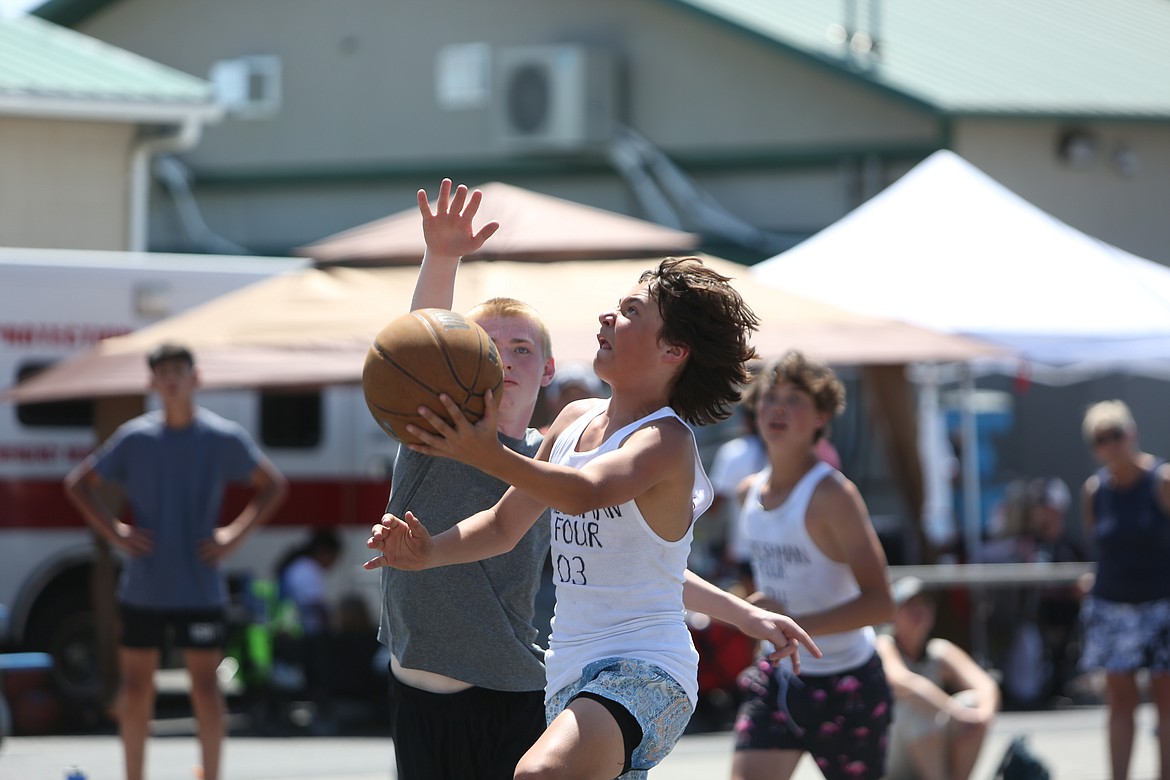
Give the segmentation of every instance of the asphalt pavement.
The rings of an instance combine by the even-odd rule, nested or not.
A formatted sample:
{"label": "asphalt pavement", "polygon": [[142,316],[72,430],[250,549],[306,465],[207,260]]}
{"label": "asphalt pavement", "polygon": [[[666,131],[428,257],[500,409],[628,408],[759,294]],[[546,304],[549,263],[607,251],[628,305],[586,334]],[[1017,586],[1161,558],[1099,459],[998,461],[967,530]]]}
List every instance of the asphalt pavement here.
{"label": "asphalt pavement", "polygon": [[[393,780],[393,747],[389,739],[375,736],[269,738],[232,736],[226,746],[224,780]],[[992,780],[997,762],[1011,739],[1018,734],[1027,735],[1031,748],[1050,766],[1052,780],[1107,780],[1106,711],[1098,706],[1035,712],[1008,712],[1000,715],[973,775],[973,780]],[[88,780],[121,780],[120,746],[114,734],[94,735],[22,737],[10,738],[0,744],[0,780],[62,780],[70,767],[77,766]],[[649,774],[655,780],[716,780],[729,776],[732,738],[728,732],[687,735],[661,766]],[[187,719],[157,724],[158,735],[148,745],[148,767],[150,780],[191,780],[198,750]],[[1142,705],[1131,773],[1132,780],[1152,780],[1157,777],[1156,715],[1150,705]],[[794,775],[795,780],[813,780],[822,776],[806,756]]]}

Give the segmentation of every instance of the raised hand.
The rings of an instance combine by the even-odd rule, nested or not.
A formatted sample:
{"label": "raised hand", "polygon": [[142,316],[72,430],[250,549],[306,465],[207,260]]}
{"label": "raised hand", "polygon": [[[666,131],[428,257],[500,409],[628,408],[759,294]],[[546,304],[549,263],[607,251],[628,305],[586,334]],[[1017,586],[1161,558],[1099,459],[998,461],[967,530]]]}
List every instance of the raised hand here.
{"label": "raised hand", "polygon": [[474,253],[499,229],[499,222],[491,221],[481,227],[477,232],[473,230],[472,222],[478,211],[482,198],[482,191],[476,190],[469,194],[466,185],[459,184],[452,196],[452,181],[446,177],[441,183],[434,210],[432,210],[425,190],[419,189],[417,196],[423,224],[423,231],[428,254],[446,257],[460,257]]}
{"label": "raised hand", "polygon": [[385,514],[380,522],[372,527],[371,536],[367,541],[367,547],[378,552],[377,556],[364,563],[363,567],[369,571],[386,566],[406,570],[417,570],[426,568],[432,547],[432,537],[426,529],[409,510],[403,520],[391,514]]}

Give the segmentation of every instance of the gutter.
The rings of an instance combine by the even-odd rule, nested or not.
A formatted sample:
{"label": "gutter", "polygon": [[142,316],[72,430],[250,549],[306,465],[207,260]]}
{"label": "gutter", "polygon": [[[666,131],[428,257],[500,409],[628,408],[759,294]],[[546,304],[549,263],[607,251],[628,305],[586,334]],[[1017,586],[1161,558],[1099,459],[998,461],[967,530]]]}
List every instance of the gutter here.
{"label": "gutter", "polygon": [[[201,138],[204,125],[208,119],[193,112],[186,115],[173,133],[142,138],[134,145],[131,155],[128,231],[128,250],[143,252],[148,250],[148,224],[152,160],[159,155],[186,151],[195,147]],[[217,114],[212,122],[222,117],[222,107],[217,106]]]}
{"label": "gutter", "polygon": [[7,93],[0,90],[0,116],[147,124],[171,124],[194,118],[207,123],[218,122],[224,116],[224,107],[215,103],[170,103],[162,101],[107,100],[65,96],[51,96],[28,93]]}

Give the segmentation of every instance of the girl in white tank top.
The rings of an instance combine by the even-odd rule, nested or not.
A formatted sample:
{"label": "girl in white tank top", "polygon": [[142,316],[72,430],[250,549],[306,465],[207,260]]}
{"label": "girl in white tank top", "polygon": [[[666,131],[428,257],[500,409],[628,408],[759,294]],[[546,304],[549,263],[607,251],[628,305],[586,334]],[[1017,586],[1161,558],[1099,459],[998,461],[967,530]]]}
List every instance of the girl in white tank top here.
{"label": "girl in white tank top", "polygon": [[756,603],[792,616],[808,631],[823,653],[821,659],[805,657],[798,677],[786,660],[773,665],[763,656],[745,675],[748,691],[737,718],[733,777],[739,780],[787,780],[803,752],[809,752],[827,779],[878,780],[884,776],[886,740],[892,700],[874,644],[874,625],[891,620],[893,609],[883,552],[856,487],[839,472],[816,458],[815,447],[835,413],[844,405],[844,388],[829,368],[792,351],[763,369],[748,395],[754,401],[760,435],[768,450],[769,466],[741,484],[742,504],[734,553],[741,561],[750,562]]}

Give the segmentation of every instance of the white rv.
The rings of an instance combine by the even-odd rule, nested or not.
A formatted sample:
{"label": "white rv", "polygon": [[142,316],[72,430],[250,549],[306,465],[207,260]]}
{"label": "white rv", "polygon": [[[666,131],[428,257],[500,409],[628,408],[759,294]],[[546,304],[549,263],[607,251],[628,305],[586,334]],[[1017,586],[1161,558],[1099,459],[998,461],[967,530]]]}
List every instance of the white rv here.
{"label": "white rv", "polygon": [[[92,402],[83,400],[40,404],[0,403],[0,603],[9,611],[7,649],[42,650],[53,654],[57,680],[66,695],[83,700],[95,692],[97,683],[90,576],[94,552],[91,534],[64,494],[61,480],[95,445]],[[361,569],[369,526],[381,516],[388,491],[388,474],[397,446],[372,420],[357,385],[293,391],[203,391],[198,403],[242,424],[290,481],[290,497],[275,518],[255,535],[226,564],[228,571],[268,578],[277,559],[318,524],[342,530],[343,552],[334,577],[337,593],[359,592],[377,621],[377,576]],[[0,249],[0,390],[108,336],[126,333],[272,275],[306,265],[296,259],[45,250]],[[225,498],[225,514],[247,499],[242,487]]]}

